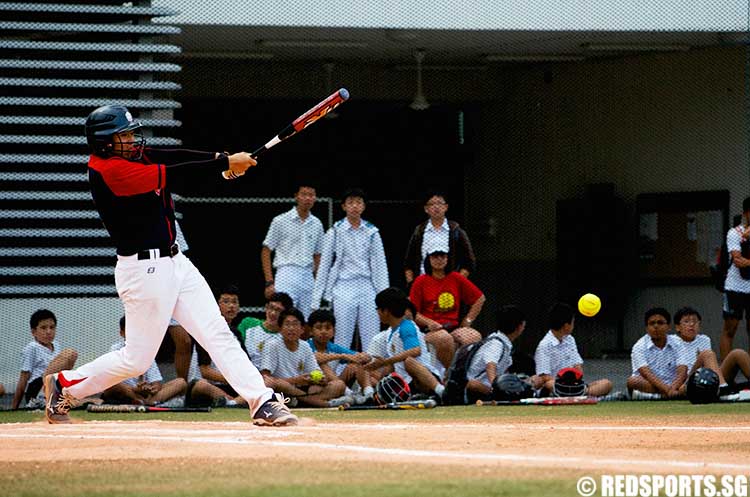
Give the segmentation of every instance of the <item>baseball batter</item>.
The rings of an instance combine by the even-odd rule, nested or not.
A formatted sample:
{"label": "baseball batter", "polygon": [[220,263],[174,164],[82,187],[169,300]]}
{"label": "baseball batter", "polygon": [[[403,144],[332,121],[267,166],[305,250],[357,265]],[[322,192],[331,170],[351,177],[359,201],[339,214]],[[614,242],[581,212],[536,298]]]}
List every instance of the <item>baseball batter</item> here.
{"label": "baseball batter", "polygon": [[46,416],[49,423],[69,423],[68,410],[79,400],[146,371],[154,359],[172,316],[207,350],[224,376],[237,392],[248,401],[255,425],[296,425],[297,419],[285,405],[285,399],[265,386],[261,375],[243,351],[221,314],[207,282],[176,244],[174,206],[168,185],[174,175],[184,173],[193,168],[213,168],[219,171],[228,169],[239,176],[257,163],[247,152],[229,154],[186,150],[157,150],[145,147],[141,122],[135,121],[124,106],[103,106],[93,111],[86,120],[86,135],[91,154],[88,169],[93,200],[117,250],[115,284],[125,309],[127,341],[125,347],[108,353],[79,368],[45,376]]}

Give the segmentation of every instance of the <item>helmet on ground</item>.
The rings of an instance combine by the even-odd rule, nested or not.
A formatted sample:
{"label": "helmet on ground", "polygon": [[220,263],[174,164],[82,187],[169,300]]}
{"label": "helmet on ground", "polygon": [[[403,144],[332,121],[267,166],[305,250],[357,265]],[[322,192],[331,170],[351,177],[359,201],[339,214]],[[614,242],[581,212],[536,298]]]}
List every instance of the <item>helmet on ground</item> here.
{"label": "helmet on ground", "polygon": [[409,386],[401,375],[395,372],[379,380],[375,387],[374,398],[378,404],[383,405],[391,403],[407,401],[411,395]]}
{"label": "helmet on ground", "polygon": [[530,384],[516,374],[506,373],[495,378],[493,382],[493,399],[497,401],[516,401],[525,398],[533,397],[533,390]]}
{"label": "helmet on ground", "polygon": [[583,380],[583,374],[579,369],[573,368],[562,368],[557,374],[554,383],[554,395],[557,397],[567,397],[582,396],[586,395],[586,386]]}
{"label": "helmet on ground", "polygon": [[[137,160],[141,157],[145,143],[145,139],[142,132],[142,123],[134,119],[126,107],[119,105],[108,105],[97,108],[88,115],[85,124],[85,130],[87,142],[91,153],[103,157],[117,155],[127,159]],[[122,141],[118,134],[132,131],[133,135],[132,140]]]}
{"label": "helmet on ground", "polygon": [[705,404],[715,402],[719,399],[719,393],[720,381],[717,373],[705,367],[701,367],[694,372],[689,378],[687,382],[687,397],[692,404]]}

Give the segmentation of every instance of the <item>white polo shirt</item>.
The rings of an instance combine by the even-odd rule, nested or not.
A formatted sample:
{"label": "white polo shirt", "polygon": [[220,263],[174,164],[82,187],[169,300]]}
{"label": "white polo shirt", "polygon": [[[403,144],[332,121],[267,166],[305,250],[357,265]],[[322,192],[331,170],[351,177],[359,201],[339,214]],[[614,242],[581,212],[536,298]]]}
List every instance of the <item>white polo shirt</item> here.
{"label": "white polo shirt", "polygon": [[54,341],[52,343],[53,350],[52,351],[35,340],[33,340],[22,349],[22,358],[21,371],[30,372],[29,382],[41,377],[50,363],[57,353],[57,347]]}
{"label": "white polo shirt", "polygon": [[505,373],[513,363],[512,358],[512,343],[505,333],[497,331],[487,336],[486,342],[482,345],[473,358],[467,370],[467,378],[479,380],[486,385],[491,387],[486,371],[487,364],[494,363],[497,365],[497,375],[499,376]]}
{"label": "white polo shirt", "polygon": [[555,337],[550,329],[538,345],[534,357],[536,365],[536,374],[540,375],[544,374],[554,376],[557,374],[560,369],[571,367],[578,364],[583,364],[583,360],[578,352],[576,342],[572,335],[568,335],[559,340]]}
{"label": "white polo shirt", "polygon": [[300,218],[296,206],[290,210],[273,218],[265,239],[262,244],[275,252],[273,266],[277,268],[283,266],[290,265],[302,267],[313,267],[313,254],[321,254],[324,231],[321,221],[311,213],[304,220]]}
{"label": "white polo shirt", "polygon": [[[431,220],[428,220],[424,231],[421,249],[421,260],[423,263],[428,253],[439,250],[449,253],[449,234],[450,232],[447,218],[444,218],[443,223],[437,228],[435,228]],[[420,264],[420,274],[424,274],[424,264]]]}
{"label": "white polo shirt", "polygon": [[677,368],[683,365],[690,368],[694,362],[694,358],[689,358],[682,340],[677,335],[671,334],[667,335],[667,341],[665,346],[661,349],[655,346],[650,336],[647,334],[642,337],[633,345],[631,353],[632,373],[635,376],[640,376],[639,369],[647,365],[653,373],[663,382],[669,385],[676,379]]}
{"label": "white polo shirt", "polygon": [[705,350],[712,350],[711,341],[710,337],[699,333],[692,342],[687,342],[677,335],[676,335],[681,342],[685,350],[686,358],[692,361],[688,365],[689,370],[694,365],[698,355]]}
{"label": "white polo shirt", "polygon": [[387,357],[387,343],[391,329],[390,327],[383,331],[377,333],[371,340],[365,352],[372,357],[379,357],[383,358]]}
{"label": "white polo shirt", "polygon": [[315,370],[320,370],[319,365],[310,346],[304,340],[299,340],[298,346],[296,351],[290,351],[286,346],[282,338],[266,342],[266,351],[262,356],[260,370],[268,370],[273,377],[280,378],[289,378],[309,373]]}

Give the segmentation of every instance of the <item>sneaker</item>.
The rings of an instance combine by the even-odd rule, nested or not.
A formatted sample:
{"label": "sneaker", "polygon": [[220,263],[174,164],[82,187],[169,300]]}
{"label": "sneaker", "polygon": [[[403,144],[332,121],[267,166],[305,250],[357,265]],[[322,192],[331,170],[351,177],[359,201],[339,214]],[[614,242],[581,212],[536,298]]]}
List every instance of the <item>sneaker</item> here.
{"label": "sneaker", "polygon": [[618,401],[623,401],[628,400],[627,394],[621,391],[616,391],[608,394],[604,396],[596,397],[599,402]]}
{"label": "sneaker", "polygon": [[348,405],[352,406],[357,403],[352,395],[342,395],[341,397],[337,397],[328,401],[328,407],[340,407],[344,405]]}
{"label": "sneaker", "polygon": [[339,407],[343,405],[353,405],[357,403],[355,398],[353,396],[345,395],[340,397],[329,400],[328,403],[329,407]]}
{"label": "sneaker", "polygon": [[73,423],[68,414],[69,410],[75,405],[75,398],[63,389],[59,389],[57,383],[57,374],[51,374],[44,377],[43,382],[46,402],[45,415],[49,424],[62,424]]}
{"label": "sneaker", "polygon": [[657,393],[652,393],[644,392],[636,390],[633,390],[631,396],[631,400],[658,400],[663,399],[661,395]]}
{"label": "sneaker", "polygon": [[298,424],[298,419],[295,415],[291,413],[289,409],[286,405],[290,400],[282,394],[274,393],[272,397],[261,406],[253,416],[253,424],[261,426],[286,426]]}
{"label": "sneaker", "polygon": [[722,402],[737,402],[741,399],[739,393],[730,393],[725,395],[720,395],[719,400]]}

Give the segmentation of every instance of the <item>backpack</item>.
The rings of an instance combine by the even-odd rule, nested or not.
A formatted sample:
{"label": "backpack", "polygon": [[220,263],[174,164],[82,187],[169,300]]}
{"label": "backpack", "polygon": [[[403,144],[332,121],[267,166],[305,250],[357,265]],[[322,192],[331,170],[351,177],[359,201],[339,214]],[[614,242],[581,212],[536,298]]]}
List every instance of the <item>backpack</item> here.
{"label": "backpack", "polygon": [[469,366],[479,350],[482,346],[492,340],[498,340],[503,346],[503,353],[505,353],[505,348],[501,339],[495,336],[485,338],[478,342],[461,346],[457,351],[446,375],[445,389],[442,400],[445,405],[462,405],[466,404],[465,392],[468,381],[467,375]]}

